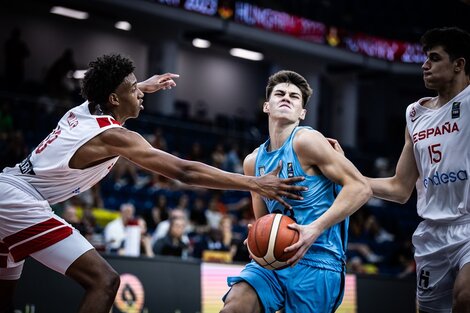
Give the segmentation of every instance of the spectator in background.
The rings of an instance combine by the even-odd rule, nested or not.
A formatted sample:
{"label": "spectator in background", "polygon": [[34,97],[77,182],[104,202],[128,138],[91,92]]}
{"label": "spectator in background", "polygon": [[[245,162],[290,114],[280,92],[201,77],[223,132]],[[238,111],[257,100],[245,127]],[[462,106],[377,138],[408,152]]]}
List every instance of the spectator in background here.
{"label": "spectator in background", "polygon": [[219,168],[223,169],[226,161],[226,155],[224,150],[224,146],[222,143],[218,143],[215,147],[211,155],[211,161],[213,166]]}
{"label": "spectator in background", "polygon": [[220,222],[223,216],[227,211],[226,207],[220,201],[220,196],[215,194],[213,194],[213,195],[209,201],[208,208],[205,212],[207,222],[210,228],[217,229]]}
{"label": "spectator in background", "polygon": [[241,173],[243,173],[243,167],[240,159],[240,155],[239,146],[237,143],[233,143],[230,148],[229,152],[226,155],[224,167],[224,169],[230,172]]}
{"label": "spectator in background", "polygon": [[30,51],[27,45],[21,38],[21,31],[18,27],[12,30],[10,37],[9,37],[4,46],[5,56],[5,75],[7,86],[10,89],[16,90],[21,87],[25,77],[25,61],[30,55]]}
{"label": "spectator in background", "polygon": [[161,255],[172,256],[185,257],[188,255],[188,251],[189,247],[188,242],[184,238],[185,234],[185,230],[187,226],[187,222],[186,218],[172,216],[169,221],[169,228],[168,232],[165,236],[161,238],[156,241],[153,247],[153,251],[155,255]]}
{"label": "spectator in background", "polygon": [[232,227],[232,219],[229,215],[224,215],[221,219],[217,228],[211,228],[206,235],[200,236],[195,244],[194,249],[193,256],[197,258],[204,258],[204,251],[216,251],[227,252],[228,256],[225,260],[232,261],[234,256],[237,252],[238,244],[244,240],[240,240],[234,235]]}
{"label": "spectator in background", "polygon": [[168,147],[167,142],[163,134],[163,132],[161,128],[156,128],[153,135],[149,138],[149,141],[152,146],[157,149],[159,149],[164,151],[168,151]]}
{"label": "spectator in background", "polygon": [[47,72],[45,80],[46,82],[46,86],[49,96],[62,99],[66,98],[71,95],[72,91],[75,89],[75,84],[73,81],[73,73],[76,69],[76,65],[75,63],[72,49],[65,49],[62,54],[51,66]]}
{"label": "spectator in background", "polygon": [[141,256],[152,257],[154,257],[154,254],[151,243],[151,237],[148,232],[147,225],[147,224],[144,218],[138,215],[137,220],[138,224],[141,230],[140,237],[140,252]]}
{"label": "spectator in background", "polygon": [[[152,235],[152,245],[153,245],[160,239],[166,236],[169,232],[171,221],[171,220],[176,219],[183,219],[187,228],[187,222],[188,219],[185,211],[181,209],[172,209],[169,213],[169,218],[160,222]],[[187,230],[189,229],[185,228],[183,239],[187,245],[189,242],[189,240],[187,236]]]}
{"label": "spectator in background", "polygon": [[126,236],[126,227],[129,222],[134,219],[135,208],[133,204],[127,203],[123,203],[120,207],[121,216],[112,221],[105,226],[104,231],[104,237],[106,245],[106,250],[112,253],[120,254],[123,247]]}
{"label": "spectator in background", "polygon": [[168,219],[168,203],[167,196],[162,193],[157,195],[156,203],[149,212],[146,213],[144,218],[145,218],[147,224],[148,232],[151,234],[153,234],[156,228],[161,221]]}
{"label": "spectator in background", "polygon": [[208,231],[210,227],[208,225],[205,211],[208,210],[204,199],[200,197],[196,197],[194,201],[192,210],[190,212],[190,217],[191,229],[194,235],[202,235]]}

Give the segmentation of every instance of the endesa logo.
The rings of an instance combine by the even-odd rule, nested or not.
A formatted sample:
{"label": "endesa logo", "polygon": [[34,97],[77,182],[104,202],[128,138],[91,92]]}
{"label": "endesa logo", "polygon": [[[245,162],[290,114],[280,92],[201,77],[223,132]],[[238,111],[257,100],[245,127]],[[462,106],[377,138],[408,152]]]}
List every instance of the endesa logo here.
{"label": "endesa logo", "polygon": [[447,184],[454,183],[460,181],[464,181],[468,180],[468,175],[466,170],[459,170],[457,171],[452,171],[445,173],[441,173],[437,172],[433,175],[430,177],[428,177],[423,180],[424,187],[427,188],[430,186],[438,186],[443,184]]}

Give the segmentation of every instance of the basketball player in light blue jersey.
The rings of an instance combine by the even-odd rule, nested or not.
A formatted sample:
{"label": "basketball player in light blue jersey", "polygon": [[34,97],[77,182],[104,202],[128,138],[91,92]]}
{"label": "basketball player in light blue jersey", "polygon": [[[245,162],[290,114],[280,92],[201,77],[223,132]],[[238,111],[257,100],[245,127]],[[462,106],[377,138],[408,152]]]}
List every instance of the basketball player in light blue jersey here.
{"label": "basketball player in light blue jersey", "polygon": [[366,180],[352,164],[341,154],[337,152],[323,135],[309,127],[300,127],[299,122],[304,119],[306,112],[305,107],[312,93],[310,86],[302,76],[292,71],[280,71],[269,78],[263,110],[269,117],[269,139],[246,158],[244,162],[245,174],[258,176],[273,170],[282,160],[283,168],[279,175],[283,177],[304,176],[305,180],[298,184],[309,188],[301,193],[302,200],[286,200],[292,206],[292,210],[285,209],[281,204],[252,193],[254,213],[257,218],[269,213],[281,213],[292,217],[296,222],[288,227],[298,230],[300,234],[299,241],[284,251],[298,251],[288,262],[292,266],[281,270],[272,271],[264,268],[253,262],[249,263],[237,277],[229,277],[228,282],[231,288],[224,298],[225,304],[221,312],[270,313],[284,308],[286,313],[319,313],[334,312],[341,302],[343,295],[345,272],[345,255],[348,225],[348,217],[363,205],[371,195],[371,190]]}

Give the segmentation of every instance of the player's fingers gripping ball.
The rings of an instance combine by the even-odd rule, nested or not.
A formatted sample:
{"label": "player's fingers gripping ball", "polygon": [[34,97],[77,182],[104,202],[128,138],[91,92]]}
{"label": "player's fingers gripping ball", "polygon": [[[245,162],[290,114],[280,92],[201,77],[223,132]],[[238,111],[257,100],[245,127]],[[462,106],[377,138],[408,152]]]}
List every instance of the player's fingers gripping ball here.
{"label": "player's fingers gripping ball", "polygon": [[294,255],[295,255],[296,251],[285,253],[283,249],[295,243],[299,240],[299,231],[288,228],[288,225],[296,222],[289,217],[281,214],[269,214],[257,219],[249,231],[247,245],[252,258],[260,265],[265,268],[272,270],[286,268],[288,265],[286,261]]}

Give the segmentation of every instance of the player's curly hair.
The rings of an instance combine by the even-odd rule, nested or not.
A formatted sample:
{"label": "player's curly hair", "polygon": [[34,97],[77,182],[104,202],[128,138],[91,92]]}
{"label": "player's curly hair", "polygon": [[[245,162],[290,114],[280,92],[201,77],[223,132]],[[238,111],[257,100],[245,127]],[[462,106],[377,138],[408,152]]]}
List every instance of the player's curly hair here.
{"label": "player's curly hair", "polygon": [[470,34],[462,29],[455,27],[443,27],[441,28],[435,28],[428,31],[422,36],[420,41],[423,47],[423,51],[426,52],[437,46],[442,46],[443,48],[449,55],[450,60],[453,61],[459,58],[464,58],[466,62],[465,65],[465,73],[470,76]]}
{"label": "player's curly hair", "polygon": [[89,68],[86,72],[82,82],[81,95],[91,103],[94,104],[101,104],[105,105],[107,103],[109,95],[115,91],[116,89],[128,75],[134,72],[135,67],[130,59],[117,54],[112,54],[108,55],[104,55],[89,63]]}
{"label": "player's curly hair", "polygon": [[266,87],[266,101],[268,101],[275,86],[282,83],[287,83],[296,85],[300,90],[302,94],[303,108],[305,108],[312,94],[312,90],[307,81],[304,77],[294,71],[282,70],[274,74],[269,77],[267,86]]}

